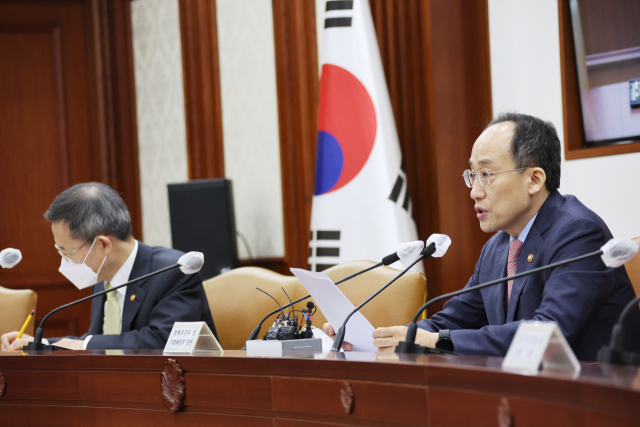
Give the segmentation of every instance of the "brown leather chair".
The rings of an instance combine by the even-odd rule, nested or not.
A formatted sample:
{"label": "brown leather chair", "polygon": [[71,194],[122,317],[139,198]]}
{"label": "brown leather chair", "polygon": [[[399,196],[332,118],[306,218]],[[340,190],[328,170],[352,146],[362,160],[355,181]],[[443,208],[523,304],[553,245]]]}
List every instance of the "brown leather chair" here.
{"label": "brown leather chair", "polygon": [[[37,299],[37,295],[35,291],[31,290],[16,290],[0,287],[0,335],[13,331],[19,331],[32,310],[36,309]],[[32,319],[26,329],[24,334],[33,335],[35,319]]]}
{"label": "brown leather chair", "polygon": [[[279,306],[270,298],[255,288],[259,288],[276,298],[281,305],[288,301],[282,289],[283,287],[289,295],[293,299],[298,281],[294,276],[284,276],[267,269],[256,267],[242,267],[220,275],[208,280],[203,283],[217,332],[219,341],[223,349],[230,350],[236,350],[242,348],[251,332],[264,316]],[[274,321],[275,315],[263,324],[261,335],[265,333]]]}
{"label": "brown leather chair", "polygon": [[[222,348],[231,350],[242,348],[251,332],[264,316],[278,306],[273,300],[256,289],[258,287],[269,293],[283,305],[289,301],[281,288],[285,289],[291,299],[296,300],[308,294],[306,290],[294,276],[285,276],[259,267],[242,267],[203,282]],[[400,325],[409,323],[414,313],[424,303],[426,292],[426,279],[421,273],[409,272],[363,308],[362,313],[371,322],[374,327]],[[340,289],[355,306],[359,304],[398,274],[398,270],[383,266],[366,273],[340,285]],[[325,271],[332,280],[336,281],[375,264],[370,261],[354,261],[335,266]],[[312,318],[314,326],[320,327],[327,321],[319,309]],[[275,319],[275,314],[263,324],[259,337],[264,335]],[[297,310],[306,308],[307,300],[295,305]]]}
{"label": "brown leather chair", "polygon": [[[361,312],[375,328],[399,325],[410,323],[417,309],[425,302],[426,294],[426,279],[424,275],[418,272],[410,271],[362,308]],[[340,289],[356,307],[384,285],[395,277],[400,271],[390,267],[382,266],[339,285]],[[335,266],[325,271],[334,282],[376,264],[371,261],[352,261]],[[326,319],[319,309],[312,319],[314,326],[319,327],[326,323]],[[305,288],[299,283],[295,300],[308,294]],[[299,309],[306,308],[306,302],[301,303]],[[331,325],[337,328],[341,325]]]}
{"label": "brown leather chair", "polygon": [[[640,295],[640,252],[637,255],[625,264],[626,270],[634,288],[636,295]],[[633,240],[640,245],[640,237],[638,237]]]}

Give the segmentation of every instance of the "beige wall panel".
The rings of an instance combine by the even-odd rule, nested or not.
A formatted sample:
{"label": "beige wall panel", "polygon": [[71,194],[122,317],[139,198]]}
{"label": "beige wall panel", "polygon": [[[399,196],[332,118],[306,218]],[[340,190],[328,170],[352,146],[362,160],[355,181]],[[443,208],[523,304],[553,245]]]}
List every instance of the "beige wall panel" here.
{"label": "beige wall panel", "polygon": [[[237,230],[245,236],[255,257],[284,257],[283,215],[275,63],[272,6],[271,0],[217,0],[217,17],[225,164],[225,176],[233,181],[236,223]],[[249,256],[240,240],[238,246],[241,259]],[[294,165],[282,165],[289,168]]]}
{"label": "beige wall panel", "polygon": [[167,183],[184,182],[188,180],[182,62],[178,5],[178,0],[138,0],[131,3],[134,50],[141,192],[143,233],[146,244],[172,247],[170,226],[167,187]]}

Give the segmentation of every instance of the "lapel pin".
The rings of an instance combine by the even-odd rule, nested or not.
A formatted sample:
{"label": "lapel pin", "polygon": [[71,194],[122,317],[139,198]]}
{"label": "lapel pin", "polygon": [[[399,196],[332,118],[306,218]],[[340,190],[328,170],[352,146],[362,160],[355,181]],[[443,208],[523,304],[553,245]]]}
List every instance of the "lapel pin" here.
{"label": "lapel pin", "polygon": [[529,254],[528,258],[527,259],[528,262],[531,262],[533,259],[533,254]]}
{"label": "lapel pin", "polygon": [[135,299],[135,294],[132,294],[130,298],[130,300],[132,303]]}

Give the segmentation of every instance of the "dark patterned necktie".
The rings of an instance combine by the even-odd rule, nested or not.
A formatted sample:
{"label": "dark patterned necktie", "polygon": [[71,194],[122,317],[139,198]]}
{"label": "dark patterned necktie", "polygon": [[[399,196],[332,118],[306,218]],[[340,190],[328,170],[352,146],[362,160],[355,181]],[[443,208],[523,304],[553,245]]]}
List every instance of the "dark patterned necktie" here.
{"label": "dark patterned necktie", "polygon": [[[523,243],[517,239],[511,241],[508,256],[507,271],[507,275],[510,276],[515,275],[519,258]],[[512,288],[514,280],[508,280],[508,289],[507,304],[509,304]]]}

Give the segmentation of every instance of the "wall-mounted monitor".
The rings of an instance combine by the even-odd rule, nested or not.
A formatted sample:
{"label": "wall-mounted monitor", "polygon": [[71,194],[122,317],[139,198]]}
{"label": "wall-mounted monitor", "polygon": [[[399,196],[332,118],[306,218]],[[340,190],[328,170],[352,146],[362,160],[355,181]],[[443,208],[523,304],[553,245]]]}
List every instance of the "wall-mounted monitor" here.
{"label": "wall-mounted monitor", "polygon": [[576,70],[579,89],[585,147],[590,147],[634,142],[640,140],[640,109],[634,97],[640,75],[640,0],[569,0],[576,62]]}

